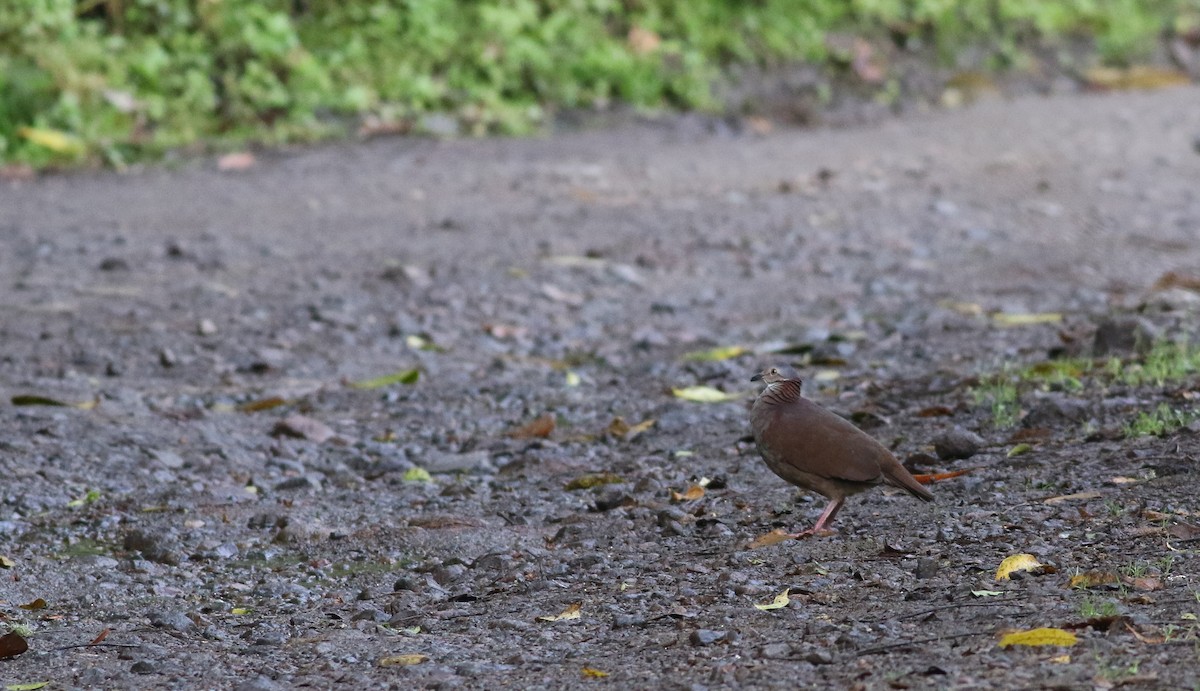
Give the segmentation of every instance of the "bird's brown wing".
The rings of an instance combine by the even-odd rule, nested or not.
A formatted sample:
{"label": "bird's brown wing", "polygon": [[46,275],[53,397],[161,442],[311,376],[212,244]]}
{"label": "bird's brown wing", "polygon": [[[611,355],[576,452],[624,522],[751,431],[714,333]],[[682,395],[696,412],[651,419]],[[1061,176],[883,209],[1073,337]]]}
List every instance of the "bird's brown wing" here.
{"label": "bird's brown wing", "polygon": [[884,464],[891,459],[890,452],[872,437],[839,416],[805,399],[783,407],[771,428],[768,443],[781,455],[800,465],[809,473],[831,479],[854,483],[878,484],[884,481]]}

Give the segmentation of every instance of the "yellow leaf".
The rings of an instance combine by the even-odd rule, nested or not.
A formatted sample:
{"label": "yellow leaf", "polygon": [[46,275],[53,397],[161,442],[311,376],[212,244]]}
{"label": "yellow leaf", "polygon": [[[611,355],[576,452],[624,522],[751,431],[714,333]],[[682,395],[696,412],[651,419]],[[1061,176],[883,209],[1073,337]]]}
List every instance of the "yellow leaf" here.
{"label": "yellow leaf", "polygon": [[46,601],[40,597],[28,603],[19,605],[17,606],[21,609],[31,611],[45,609],[47,605]]}
{"label": "yellow leaf", "polygon": [[10,569],[15,566],[15,562],[8,557],[0,555],[0,568],[6,569]]}
{"label": "yellow leaf", "polygon": [[415,369],[410,369],[401,371],[375,378],[351,382],[349,386],[359,389],[372,389],[384,387],[399,383],[408,385],[415,384],[419,378],[419,370]]}
{"label": "yellow leaf", "polygon": [[402,654],[384,657],[379,660],[378,665],[382,667],[395,666],[407,666],[419,664],[428,659],[427,655],[416,653]]}
{"label": "yellow leaf", "polygon": [[1115,584],[1120,581],[1115,573],[1092,570],[1071,577],[1069,581],[1069,587],[1084,589],[1105,585]]}
{"label": "yellow leaf", "polygon": [[612,473],[595,473],[583,475],[568,482],[564,487],[568,491],[587,489],[607,484],[612,484],[624,482],[623,478]]}
{"label": "yellow leaf", "polygon": [[1002,637],[998,645],[1002,648],[1018,645],[1025,646],[1073,646],[1077,641],[1077,637],[1073,633],[1057,628],[1039,628],[1009,633]]}
{"label": "yellow leaf", "polygon": [[978,303],[955,301],[939,301],[938,306],[954,311],[965,316],[977,316],[983,314],[983,309]]}
{"label": "yellow leaf", "polygon": [[231,609],[231,614],[238,616],[248,615],[251,611],[250,608],[242,607],[236,607]]}
{"label": "yellow leaf", "polygon": [[1010,458],[1024,454],[1032,450],[1032,445],[1025,443],[1019,443],[1007,452],[1006,457]]}
{"label": "yellow leaf", "polygon": [[1054,323],[1058,323],[1062,321],[1063,317],[1061,313],[996,313],[991,316],[993,321],[997,326],[1008,327],[1023,326],[1041,324]]}
{"label": "yellow leaf", "polygon": [[1001,563],[996,573],[995,580],[1009,580],[1012,573],[1018,571],[1034,571],[1043,567],[1032,554],[1017,554],[1005,558]]}
{"label": "yellow leaf", "polygon": [[730,394],[708,386],[691,386],[682,388],[676,388],[672,390],[674,396],[688,401],[706,403],[716,403],[729,401],[739,398],[739,394]]}
{"label": "yellow leaf", "polygon": [[1053,663],[1062,664],[1067,664],[1071,662],[1071,656],[1068,654],[1063,654],[1063,655],[1052,657],[1049,661]]}
{"label": "yellow leaf", "polygon": [[57,153],[81,153],[84,149],[84,145],[78,138],[72,135],[58,130],[40,128],[22,127],[17,130],[20,136],[38,145]]}
{"label": "yellow leaf", "polygon": [[682,493],[672,490],[671,495],[673,501],[678,502],[692,501],[702,498],[705,494],[705,489],[701,486],[697,484],[693,484]]}
{"label": "yellow leaf", "polygon": [[586,666],[582,668],[582,676],[589,678],[603,678],[609,676],[609,673],[593,668]]}
{"label": "yellow leaf", "polygon": [[429,472],[419,466],[415,466],[405,471],[402,479],[406,482],[433,482],[433,478]]}
{"label": "yellow leaf", "polygon": [[576,372],[568,370],[565,375],[565,384],[569,387],[575,387],[580,385],[581,381],[581,377]]}
{"label": "yellow leaf", "polygon": [[681,358],[685,361],[721,361],[737,357],[749,351],[748,349],[742,346],[725,346],[705,350],[693,351],[686,354]]}
{"label": "yellow leaf", "polygon": [[5,691],[36,691],[45,687],[51,683],[48,681],[42,681],[40,682],[20,683],[7,685],[4,687]]}
{"label": "yellow leaf", "polygon": [[757,537],[748,544],[748,549],[756,549],[772,545],[792,539],[794,537],[781,529],[775,529],[767,533]]}
{"label": "yellow leaf", "polygon": [[560,613],[556,615],[545,615],[537,617],[537,621],[554,622],[568,620],[581,619],[582,602],[578,602],[570,605]]}
{"label": "yellow leaf", "polygon": [[823,382],[833,381],[841,377],[841,373],[835,370],[819,370],[814,376],[814,381]]}
{"label": "yellow leaf", "polygon": [[790,588],[783,591],[774,598],[772,602],[765,604],[754,604],[755,609],[764,610],[762,611],[780,609],[786,607],[790,602],[789,594]]}

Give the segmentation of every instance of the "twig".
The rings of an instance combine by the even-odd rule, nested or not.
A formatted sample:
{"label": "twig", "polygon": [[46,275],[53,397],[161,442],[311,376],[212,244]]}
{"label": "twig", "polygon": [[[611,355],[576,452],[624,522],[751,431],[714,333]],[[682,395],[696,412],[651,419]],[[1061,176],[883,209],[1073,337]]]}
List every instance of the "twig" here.
{"label": "twig", "polygon": [[57,651],[80,648],[100,648],[104,647],[113,648],[141,648],[142,644],[108,643],[84,643],[82,644],[77,644],[61,646],[49,649],[49,651]]}
{"label": "twig", "polygon": [[944,641],[956,640],[970,637],[991,635],[991,631],[979,631],[945,636],[939,636],[872,647],[856,651],[854,656],[861,657],[886,652],[894,649]]}
{"label": "twig", "polygon": [[932,608],[915,612],[890,617],[878,620],[879,622],[915,618],[923,616],[941,611],[967,607],[984,607],[999,606],[1022,605],[1027,603],[1014,598],[1005,600],[972,602],[961,602]]}

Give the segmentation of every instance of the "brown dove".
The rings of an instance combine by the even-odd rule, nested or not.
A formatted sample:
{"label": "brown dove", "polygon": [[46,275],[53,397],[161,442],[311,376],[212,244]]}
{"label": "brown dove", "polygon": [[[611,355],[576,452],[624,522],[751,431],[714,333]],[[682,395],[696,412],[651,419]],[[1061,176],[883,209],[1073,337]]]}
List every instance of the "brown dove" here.
{"label": "brown dove", "polygon": [[751,381],[761,381],[767,385],[754,402],[750,412],[750,420],[757,449],[770,469],[786,481],[824,496],[830,500],[814,527],[792,536],[797,538],[822,534],[848,497],[881,484],[896,486],[925,501],[933,501],[933,495],[912,476],[882,444],[844,419],[801,396],[801,379],[787,375],[784,368],[771,367],[752,377]]}

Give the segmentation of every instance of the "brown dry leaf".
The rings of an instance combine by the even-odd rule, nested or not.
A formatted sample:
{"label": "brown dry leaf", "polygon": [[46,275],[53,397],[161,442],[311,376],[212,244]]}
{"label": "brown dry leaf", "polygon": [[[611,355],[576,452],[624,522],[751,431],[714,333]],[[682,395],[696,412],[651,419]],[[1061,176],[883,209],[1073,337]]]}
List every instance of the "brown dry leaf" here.
{"label": "brown dry leaf", "polygon": [[1011,435],[1008,440],[1009,443],[1014,443],[1044,441],[1052,436],[1052,429],[1035,427],[1033,428],[1027,428],[1019,430]]}
{"label": "brown dry leaf", "polygon": [[256,164],[256,159],[254,155],[248,152],[235,152],[220,156],[217,161],[217,170],[224,172],[235,172],[248,170]]}
{"label": "brown dry leaf", "polygon": [[1056,628],[1038,628],[1030,630],[1018,631],[1004,635],[998,643],[999,647],[1004,648],[1016,645],[1025,646],[1061,646],[1068,647],[1074,645],[1078,640],[1074,633]]}
{"label": "brown dry leaf", "polygon": [[608,435],[621,439],[632,439],[648,430],[656,424],[656,420],[652,418],[647,419],[634,425],[629,425],[623,418],[619,416],[613,419],[606,430]]}
{"label": "brown dry leaf", "polygon": [[105,640],[111,632],[111,628],[104,628],[92,641],[87,644],[89,647],[97,645]]}
{"label": "brown dry leaf", "polygon": [[760,136],[764,136],[771,133],[774,129],[774,125],[772,121],[766,118],[759,116],[750,115],[743,118],[743,120],[746,126],[752,133]]}
{"label": "brown dry leaf", "polygon": [[1162,582],[1160,578],[1152,576],[1144,576],[1127,579],[1127,583],[1137,590],[1145,592],[1155,591],[1162,588]]}
{"label": "brown dry leaf", "polygon": [[1167,528],[1167,533],[1171,536],[1181,540],[1193,540],[1200,539],[1200,526],[1181,522]]}
{"label": "brown dry leaf", "polygon": [[581,619],[582,602],[577,602],[570,605],[557,615],[543,615],[536,618],[538,621],[553,622],[568,620]]}
{"label": "brown dry leaf", "polygon": [[1059,495],[1045,499],[1042,503],[1053,505],[1063,503],[1068,501],[1083,500],[1089,500],[1099,498],[1103,496],[1099,491],[1086,491],[1065,495]]}
{"label": "brown dry leaf", "polygon": [[792,539],[792,535],[780,529],[775,529],[767,533],[754,538],[747,546],[750,549],[756,549],[772,545]]}
{"label": "brown dry leaf", "polygon": [[596,473],[586,474],[570,481],[564,486],[565,490],[571,491],[585,489],[590,489],[599,486],[624,482],[623,478],[615,474],[614,473]]}
{"label": "brown dry leaf", "polygon": [[1139,630],[1127,617],[1122,623],[1129,632],[1139,641],[1145,644],[1160,644],[1165,642],[1165,637],[1156,635],[1154,636],[1147,636],[1139,631]]}
{"label": "brown dry leaf", "polygon": [[1062,322],[1063,317],[1062,313],[1006,313],[998,312],[991,315],[994,324],[1001,327],[1013,327]]}
{"label": "brown dry leaf", "polygon": [[44,609],[48,606],[46,601],[42,598],[39,597],[29,603],[18,605],[19,608],[25,610],[32,611]]}
{"label": "brown dry leaf", "polygon": [[378,663],[379,667],[400,666],[409,666],[419,664],[427,660],[428,656],[417,653],[412,653],[408,654],[401,654],[389,656],[380,659]]}
{"label": "brown dry leaf", "polygon": [[1092,570],[1071,577],[1068,584],[1072,588],[1077,588],[1084,589],[1107,585],[1115,585],[1119,583],[1119,578],[1115,573],[1096,570]]}
{"label": "brown dry leaf", "polygon": [[1099,89],[1130,90],[1153,90],[1190,84],[1191,80],[1188,74],[1180,70],[1149,65],[1136,65],[1123,69],[1103,67],[1094,68],[1085,72],[1084,76],[1088,86]]}
{"label": "brown dry leaf", "polygon": [[305,439],[318,443],[322,443],[335,436],[335,432],[330,427],[319,421],[303,415],[293,414],[276,423],[272,431],[273,436],[287,436]]}
{"label": "brown dry leaf", "polygon": [[926,407],[917,412],[916,416],[921,418],[954,416],[954,410],[948,406],[942,405],[936,405],[934,406]]}
{"label": "brown dry leaf", "polygon": [[84,410],[93,409],[98,403],[98,397],[91,401],[78,402],[78,403],[67,402],[44,396],[32,394],[19,395],[11,396],[11,403],[15,406],[40,406],[63,407],[71,407]]}
{"label": "brown dry leaf", "polygon": [[1012,573],[1019,571],[1027,571],[1037,573],[1041,573],[1045,567],[1031,554],[1023,553],[1010,556],[1003,560],[998,568],[995,576],[995,580],[1009,580]]}
{"label": "brown dry leaf", "polygon": [[682,493],[672,490],[671,495],[672,501],[679,502],[693,501],[702,498],[705,494],[705,488],[697,484],[692,484]]}
{"label": "brown dry leaf", "polygon": [[1194,292],[1200,292],[1200,277],[1190,276],[1180,274],[1174,271],[1168,271],[1157,279],[1151,288],[1151,292],[1159,292],[1175,288],[1180,288]]}
{"label": "brown dry leaf", "polygon": [[15,657],[27,651],[28,645],[25,639],[20,635],[15,632],[10,632],[0,637],[0,659],[5,659]]}
{"label": "brown dry leaf", "polygon": [[1171,514],[1161,512],[1150,509],[1146,509],[1141,512],[1141,517],[1147,520],[1154,521],[1164,521],[1171,518]]}
{"label": "brown dry leaf", "polygon": [[546,413],[536,418],[516,429],[509,432],[508,436],[515,439],[542,438],[547,438],[554,431],[556,423],[555,418],[552,414]]}
{"label": "brown dry leaf", "polygon": [[644,55],[658,50],[661,44],[661,39],[659,35],[653,31],[634,25],[629,30],[627,36],[627,42],[630,49],[635,55]]}
{"label": "brown dry leaf", "polygon": [[249,401],[238,406],[237,409],[242,412],[255,412],[272,409],[287,404],[286,400],[278,396],[270,397]]}

